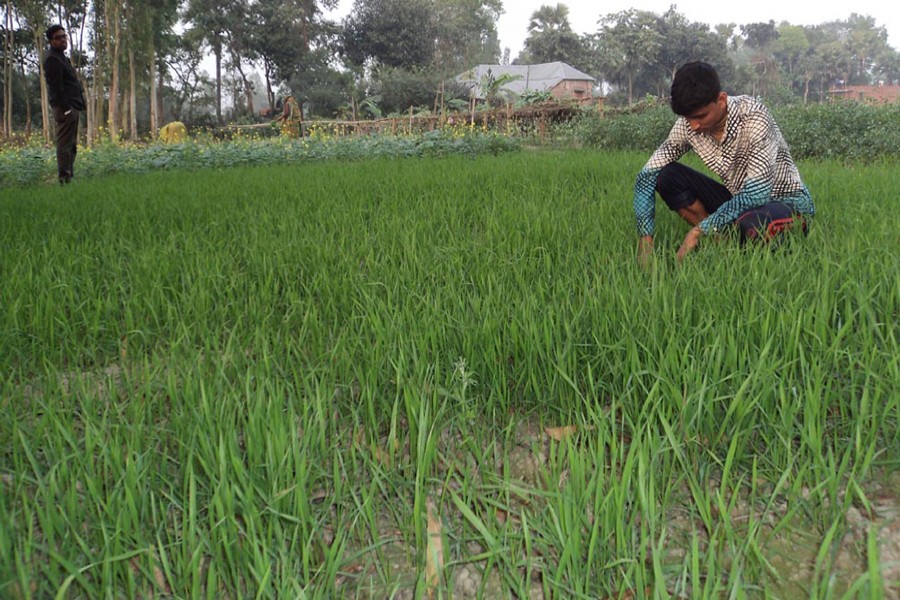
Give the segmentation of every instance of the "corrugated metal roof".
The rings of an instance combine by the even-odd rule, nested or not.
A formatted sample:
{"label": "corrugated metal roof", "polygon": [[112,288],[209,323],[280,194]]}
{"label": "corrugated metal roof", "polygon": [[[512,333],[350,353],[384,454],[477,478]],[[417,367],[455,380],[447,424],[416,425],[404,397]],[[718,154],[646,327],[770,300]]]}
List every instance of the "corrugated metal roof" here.
{"label": "corrugated metal roof", "polygon": [[554,62],[532,65],[478,65],[457,76],[455,80],[474,90],[478,98],[483,97],[480,83],[489,72],[495,79],[505,75],[510,75],[519,79],[503,85],[502,89],[521,95],[527,91],[546,91],[551,89],[563,80],[577,80],[594,83],[596,79],[563,62]]}

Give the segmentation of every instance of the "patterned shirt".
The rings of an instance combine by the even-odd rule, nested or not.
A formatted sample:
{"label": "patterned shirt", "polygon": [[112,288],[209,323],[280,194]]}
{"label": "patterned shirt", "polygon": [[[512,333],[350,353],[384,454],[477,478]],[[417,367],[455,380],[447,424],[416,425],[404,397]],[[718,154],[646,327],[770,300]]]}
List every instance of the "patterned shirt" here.
{"label": "patterned shirt", "polygon": [[668,137],[654,153],[637,176],[634,192],[634,207],[639,235],[644,236],[654,234],[656,181],[659,173],[665,165],[677,161],[692,148],[710,170],[719,176],[733,197],[699,224],[703,234],[718,232],[748,210],[776,200],[785,203],[800,213],[811,216],[815,213],[813,201],[792,159],[788,146],[770,113],[758,99],[748,96],[727,97],[727,113],[725,131],[721,142],[709,134],[693,132],[686,117],[679,117]]}

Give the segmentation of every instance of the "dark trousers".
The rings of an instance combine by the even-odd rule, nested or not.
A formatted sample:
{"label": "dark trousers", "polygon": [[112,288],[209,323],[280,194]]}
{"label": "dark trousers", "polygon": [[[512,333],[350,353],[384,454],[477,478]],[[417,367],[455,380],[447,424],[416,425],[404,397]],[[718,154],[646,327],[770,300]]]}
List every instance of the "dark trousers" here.
{"label": "dark trousers", "polygon": [[54,107],[53,111],[56,124],[56,142],[58,173],[59,181],[67,184],[72,179],[74,172],[74,165],[77,149],[78,125],[80,112],[73,108],[67,116],[59,107]]}
{"label": "dark trousers", "polygon": [[[677,211],[690,205],[697,200],[701,202],[708,214],[713,214],[726,202],[732,198],[732,194],[724,185],[701,173],[680,163],[670,163],[660,171],[657,182],[657,191],[672,211]],[[768,240],[785,230],[797,225],[803,233],[807,233],[807,224],[801,215],[794,214],[793,210],[782,202],[775,201],[749,210],[739,216],[735,223],[742,241],[761,239]]]}
{"label": "dark trousers", "polygon": [[732,198],[732,194],[724,185],[701,173],[683,164],[677,162],[666,165],[659,174],[657,181],[657,191],[672,211],[677,211],[690,205],[696,200],[700,201],[708,214],[712,214],[726,202]]}

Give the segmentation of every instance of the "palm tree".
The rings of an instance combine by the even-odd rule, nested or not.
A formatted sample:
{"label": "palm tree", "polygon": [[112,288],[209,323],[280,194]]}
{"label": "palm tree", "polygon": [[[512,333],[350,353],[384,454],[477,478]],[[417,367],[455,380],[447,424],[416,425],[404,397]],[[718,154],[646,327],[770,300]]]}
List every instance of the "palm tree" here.
{"label": "palm tree", "polygon": [[562,61],[583,68],[585,53],[584,43],[579,35],[573,31],[569,22],[569,10],[566,5],[558,3],[555,7],[547,5],[543,5],[531,15],[528,27],[529,34],[525,42],[525,56],[519,59],[526,58],[528,63],[536,63]]}
{"label": "palm tree", "polygon": [[569,9],[565,4],[558,3],[555,7],[548,5],[543,5],[537,10],[532,13],[528,27],[529,37],[535,34],[539,35],[554,32],[571,32],[571,26],[569,22]]}

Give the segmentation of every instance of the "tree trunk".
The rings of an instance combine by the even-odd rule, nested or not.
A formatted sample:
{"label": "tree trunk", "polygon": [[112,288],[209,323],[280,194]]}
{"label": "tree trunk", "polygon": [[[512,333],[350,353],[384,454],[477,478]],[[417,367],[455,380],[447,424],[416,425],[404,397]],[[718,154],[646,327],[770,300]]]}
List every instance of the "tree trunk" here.
{"label": "tree trunk", "polygon": [[32,121],[32,113],[28,87],[27,82],[27,76],[25,68],[24,60],[21,64],[22,85],[23,99],[26,107],[25,128],[25,135],[26,139],[30,138]]}
{"label": "tree trunk", "polygon": [[130,106],[130,96],[129,89],[125,84],[125,75],[122,73],[122,85],[121,100],[119,114],[119,121],[117,129],[122,140],[129,139],[129,127],[128,127],[130,116],[129,108]]}
{"label": "tree trunk", "polygon": [[157,95],[158,117],[158,126],[161,127],[165,120],[164,89],[164,76],[162,68],[157,70],[158,76]]}
{"label": "tree trunk", "polygon": [[150,114],[150,139],[156,139],[159,128],[159,123],[158,100],[156,82],[157,73],[156,70],[156,58],[155,51],[151,45],[150,56],[149,72],[150,100],[149,112]]}
{"label": "tree trunk", "polygon": [[42,130],[45,145],[50,143],[50,130],[47,87],[44,77],[44,69],[43,65],[44,55],[44,44],[40,33],[36,27],[33,38],[35,44],[36,54],[38,61],[38,65],[39,85],[41,101],[42,121]]}
{"label": "tree trunk", "polygon": [[633,75],[630,71],[628,74],[628,105],[632,107],[633,101]]}
{"label": "tree trunk", "polygon": [[310,46],[309,31],[309,23],[311,20],[311,16],[306,6],[300,6],[302,13],[299,20],[301,28],[302,54],[304,56],[309,53]]}
{"label": "tree trunk", "polygon": [[7,0],[6,13],[6,26],[4,61],[4,82],[3,99],[4,103],[3,122],[3,133],[5,137],[12,137],[12,88],[13,34],[14,26],[13,21],[11,0]]}
{"label": "tree trunk", "polygon": [[103,120],[104,110],[104,77],[100,69],[99,52],[96,52],[94,58],[93,64],[95,76],[91,84],[92,93],[91,111],[89,114],[89,144],[92,142],[99,142]]}
{"label": "tree trunk", "polygon": [[222,50],[220,41],[216,41],[214,49],[216,74],[216,118],[217,124],[222,125],[222,112],[221,108],[222,104],[222,87],[221,64],[221,56]]}
{"label": "tree trunk", "polygon": [[130,86],[130,108],[129,112],[130,138],[132,142],[136,142],[138,138],[137,124],[136,79],[134,55],[133,51],[130,47],[128,52],[129,56]]}
{"label": "tree trunk", "polygon": [[118,0],[112,0],[106,8],[107,42],[108,57],[110,61],[111,76],[110,80],[108,117],[107,121],[109,129],[110,142],[116,143],[118,139],[118,125],[119,113],[118,109],[119,79],[119,36],[120,32],[119,17],[119,5]]}
{"label": "tree trunk", "polygon": [[275,107],[275,99],[271,79],[271,68],[267,60],[264,67],[267,96],[270,113],[270,117],[274,117]]}
{"label": "tree trunk", "polygon": [[[101,75],[98,68],[100,51],[101,45],[97,45],[97,50],[93,55],[91,64],[91,68],[94,75],[89,86],[85,86],[86,116],[86,129],[85,136],[86,144],[89,148],[97,140],[99,126],[98,122],[97,99],[97,90],[100,84]],[[99,11],[94,11],[93,34],[95,43],[98,38],[98,32],[100,28],[100,22]]]}
{"label": "tree trunk", "polygon": [[253,101],[253,92],[252,87],[243,70],[239,58],[235,56],[235,67],[239,74],[241,80],[246,102],[246,107],[248,114],[252,117],[255,112]]}

